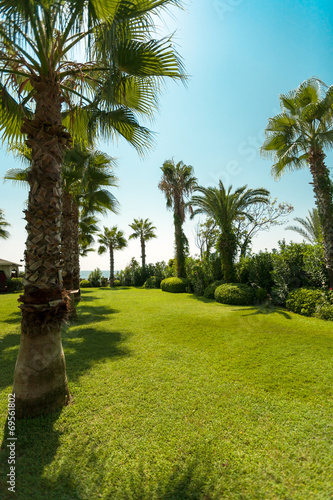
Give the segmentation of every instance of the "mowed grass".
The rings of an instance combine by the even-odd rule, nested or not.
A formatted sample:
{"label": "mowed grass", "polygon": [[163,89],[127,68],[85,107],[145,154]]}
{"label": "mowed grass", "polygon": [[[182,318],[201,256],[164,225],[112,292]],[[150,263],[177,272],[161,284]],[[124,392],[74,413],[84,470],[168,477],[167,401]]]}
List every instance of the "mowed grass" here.
{"label": "mowed grass", "polygon": [[[78,321],[64,328],[63,339],[70,389],[73,399],[71,405],[51,416],[17,423],[16,499],[110,499],[114,500],[251,499],[333,499],[333,403],[333,372],[332,367],[333,323],[302,317],[283,310],[225,306],[187,294],[167,294],[161,290],[126,289],[86,289],[78,309]],[[1,358],[1,431],[6,431],[7,396],[11,391],[13,372],[19,344],[19,318],[15,294],[0,296]],[[7,491],[6,479],[8,450],[2,449],[0,459],[0,499],[12,498],[13,494]]]}

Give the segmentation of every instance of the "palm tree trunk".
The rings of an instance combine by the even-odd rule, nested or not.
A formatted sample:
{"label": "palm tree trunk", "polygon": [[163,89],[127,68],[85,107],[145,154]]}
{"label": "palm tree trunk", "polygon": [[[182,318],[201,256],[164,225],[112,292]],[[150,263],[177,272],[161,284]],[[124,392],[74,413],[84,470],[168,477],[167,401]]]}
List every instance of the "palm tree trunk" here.
{"label": "palm tree trunk", "polygon": [[333,186],[330,178],[328,169],[324,162],[325,154],[320,150],[310,150],[309,155],[309,162],[310,168],[313,178],[313,188],[322,228],[325,262],[329,277],[330,287],[333,288]]}
{"label": "palm tree trunk", "polygon": [[81,300],[80,283],[80,259],[79,236],[79,207],[74,201],[72,207],[73,229],[73,289],[79,291],[75,295],[75,302],[77,303]]}
{"label": "palm tree trunk", "polygon": [[109,249],[110,253],[110,287],[113,287],[114,285],[114,254],[113,247],[110,245]]}
{"label": "palm tree trunk", "polygon": [[73,203],[72,194],[63,191],[62,206],[62,230],[61,235],[63,266],[63,285],[65,290],[69,292],[69,318],[77,318],[75,303],[75,298],[73,292],[73,280],[74,258],[74,247],[73,234],[74,230],[73,215]]}
{"label": "palm tree trunk", "polygon": [[231,232],[222,232],[219,238],[219,245],[222,264],[222,272],[224,280],[228,283],[231,283],[235,281],[235,276],[234,261],[236,250],[236,242],[235,235]]}
{"label": "palm tree trunk", "polygon": [[51,77],[38,78],[33,82],[35,93],[36,109],[34,118],[25,122],[21,130],[28,135],[26,143],[32,152],[32,162],[28,180],[30,187],[28,209],[25,213],[27,234],[25,257],[26,265],[24,283],[24,292],[21,297],[22,323],[20,349],[15,368],[13,392],[16,396],[16,418],[42,415],[66,404],[69,398],[64,355],[61,342],[61,325],[67,314],[68,299],[63,289],[61,269],[61,167],[64,150],[68,143],[69,136],[61,125],[61,108],[60,87]]}
{"label": "palm tree trunk", "polygon": [[180,216],[175,212],[174,216],[175,236],[176,255],[176,259],[177,277],[182,278],[186,277],[185,263],[184,246],[184,241],[182,228],[182,224]]}
{"label": "palm tree trunk", "polygon": [[145,242],[144,238],[141,238],[141,253],[142,265],[142,269],[143,275],[145,272],[146,261],[145,248]]}

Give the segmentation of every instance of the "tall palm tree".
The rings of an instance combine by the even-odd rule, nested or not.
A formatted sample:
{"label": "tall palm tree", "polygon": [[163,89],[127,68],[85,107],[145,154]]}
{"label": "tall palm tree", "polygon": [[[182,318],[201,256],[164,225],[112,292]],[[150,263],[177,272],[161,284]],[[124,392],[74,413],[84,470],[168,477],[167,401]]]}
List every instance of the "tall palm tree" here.
{"label": "tall palm tree", "polygon": [[9,232],[4,228],[9,226],[11,225],[5,220],[4,214],[4,210],[0,209],[0,238],[5,239],[9,238],[10,235]]}
{"label": "tall palm tree", "polygon": [[[28,180],[30,187],[28,206],[26,211],[27,229],[24,292],[21,297],[22,329],[20,349],[15,369],[13,390],[16,395],[16,417],[43,414],[67,403],[69,396],[64,357],[61,342],[60,329],[67,312],[68,297],[63,288],[61,272],[61,168],[65,150],[71,147],[73,138],[79,136],[87,141],[92,134],[112,138],[115,133],[122,135],[141,151],[151,144],[151,136],[148,130],[138,124],[136,114],[149,114],[151,109],[155,109],[160,77],[183,78],[182,65],[169,39],[152,40],[153,15],[177,1],[170,0],[153,0],[128,2],[127,0],[103,1],[76,1],[60,0],[56,2],[26,0],[0,0],[0,128],[3,140],[16,143],[24,133],[26,146],[31,149],[32,161]],[[72,56],[86,46],[89,50],[81,63]]]}
{"label": "tall palm tree", "polygon": [[299,234],[307,241],[311,244],[314,244],[322,241],[322,230],[318,210],[319,209],[315,208],[308,211],[309,216],[304,219],[302,218],[294,218],[294,220],[298,222],[301,226],[290,226],[286,227],[286,230],[291,230],[296,232]]}
{"label": "tall palm tree", "polygon": [[240,217],[251,219],[251,215],[247,212],[250,206],[256,203],[269,203],[269,191],[263,188],[253,189],[247,189],[247,185],[237,189],[233,193],[230,185],[227,191],[220,179],[218,187],[197,187],[195,191],[199,193],[192,196],[191,205],[198,208],[193,212],[192,217],[198,214],[204,214],[213,219],[221,232],[219,238],[218,244],[222,262],[222,270],[224,278],[227,282],[231,282],[235,280],[234,260],[236,255],[237,247],[237,240],[235,232],[235,224]]}
{"label": "tall palm tree", "polygon": [[166,203],[167,207],[173,210],[173,215],[175,231],[176,262],[177,268],[177,277],[186,277],[185,264],[185,253],[184,248],[187,240],[182,228],[189,205],[186,201],[196,186],[198,181],[194,175],[194,171],[192,166],[187,166],[181,161],[175,164],[173,159],[164,161],[162,168],[162,178],[158,185],[159,189],[165,194],[167,202]]}
{"label": "tall palm tree", "polygon": [[154,231],[157,228],[151,224],[153,223],[147,219],[138,218],[140,219],[134,219],[133,223],[129,225],[134,232],[129,236],[129,239],[135,239],[140,238],[141,250],[142,268],[143,274],[145,270],[146,261],[145,244],[147,243],[145,242],[157,237]]}
{"label": "tall palm tree", "polygon": [[99,234],[98,241],[99,246],[98,250],[98,254],[102,254],[109,251],[110,257],[110,287],[114,287],[114,251],[123,249],[127,246],[127,242],[124,236],[124,233],[115,226],[108,228],[104,226],[104,232]]}
{"label": "tall palm tree", "polygon": [[277,180],[287,171],[292,171],[308,167],[312,175],[312,183],[322,231],[326,267],[328,272],[331,287],[333,287],[333,187],[325,161],[325,150],[333,148],[333,115],[332,111],[333,99],[333,86],[328,88],[319,80],[314,77],[302,83],[299,87],[285,95],[280,95],[281,114],[269,119],[266,129],[266,139],[261,149],[263,155],[273,157],[275,162],[272,167],[272,174]]}

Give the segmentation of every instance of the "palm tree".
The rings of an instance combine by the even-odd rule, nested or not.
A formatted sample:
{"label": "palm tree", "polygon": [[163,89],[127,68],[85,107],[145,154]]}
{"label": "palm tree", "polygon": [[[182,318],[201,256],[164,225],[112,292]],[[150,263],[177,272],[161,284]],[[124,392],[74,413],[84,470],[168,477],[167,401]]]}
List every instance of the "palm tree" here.
{"label": "palm tree", "polygon": [[331,287],[333,287],[333,187],[325,161],[325,150],[333,147],[333,115],[332,111],[333,97],[333,86],[328,88],[319,80],[314,77],[302,83],[299,87],[285,95],[280,96],[281,114],[269,119],[266,129],[266,139],[261,149],[263,155],[273,157],[275,162],[272,167],[272,174],[277,180],[287,171],[292,171],[307,167],[311,170],[315,199],[321,224],[326,266],[328,273]]}
{"label": "palm tree", "polygon": [[98,254],[102,254],[109,250],[110,258],[110,287],[114,287],[114,251],[123,249],[127,246],[127,242],[124,236],[124,233],[115,226],[108,228],[104,226],[104,233],[99,233],[98,244],[100,245],[98,249]]}
{"label": "palm tree", "polygon": [[141,249],[142,269],[143,274],[145,271],[146,259],[145,246],[145,242],[157,237],[154,231],[157,228],[151,224],[153,223],[147,219],[144,220],[141,218],[135,219],[133,223],[129,225],[134,232],[129,236],[129,239],[135,239],[140,238]]}
{"label": "palm tree", "polygon": [[7,222],[6,221],[4,216],[4,212],[1,208],[0,211],[0,238],[5,239],[9,238],[10,235],[9,232],[4,228],[9,226],[11,225]]}
{"label": "palm tree", "polygon": [[198,183],[192,166],[187,166],[181,161],[175,164],[173,159],[164,162],[161,168],[163,174],[158,186],[161,191],[165,194],[167,202],[166,204],[168,208],[173,209],[173,215],[175,231],[176,262],[177,268],[177,277],[186,277],[185,264],[185,253],[184,248],[187,240],[182,228],[183,224],[185,220],[186,212],[189,206],[186,202],[186,198],[188,198]]}
{"label": "palm tree", "polygon": [[255,203],[269,203],[269,191],[263,188],[253,189],[247,189],[247,185],[237,189],[232,193],[232,185],[226,190],[220,179],[218,188],[214,187],[203,188],[199,186],[194,190],[201,195],[193,195],[191,201],[191,205],[198,208],[193,212],[192,217],[198,214],[204,214],[214,220],[221,232],[218,241],[219,250],[221,254],[222,266],[222,271],[226,282],[233,282],[235,278],[234,261],[237,249],[237,240],[235,232],[235,224],[240,217],[251,219],[248,209]]}
{"label": "palm tree", "polygon": [[[111,139],[116,134],[122,135],[141,152],[151,144],[150,132],[138,124],[136,114],[149,114],[155,109],[160,77],[183,78],[182,64],[168,39],[153,40],[151,35],[154,24],[153,15],[177,1],[170,0],[153,0],[129,2],[125,0],[117,0],[113,2],[95,1],[83,1],[35,2],[28,0],[24,3],[0,0],[0,112],[0,128],[3,140],[13,144],[19,142],[21,132],[26,136],[25,143],[31,150],[31,170],[28,178],[30,190],[26,213],[27,231],[25,281],[24,293],[21,297],[22,329],[20,349],[15,369],[13,390],[16,395],[16,417],[31,416],[51,411],[67,403],[69,396],[64,357],[61,342],[60,329],[67,312],[68,297],[63,288],[61,272],[61,168],[65,150],[71,147],[74,137],[86,140],[98,134]],[[87,44],[87,58],[78,63],[72,56]]]}
{"label": "palm tree", "polygon": [[307,241],[311,244],[315,244],[322,241],[322,230],[318,210],[319,209],[315,208],[308,212],[309,216],[304,219],[302,218],[294,218],[294,220],[298,222],[302,227],[296,226],[290,226],[286,227],[286,230],[291,230],[296,232],[299,234]]}

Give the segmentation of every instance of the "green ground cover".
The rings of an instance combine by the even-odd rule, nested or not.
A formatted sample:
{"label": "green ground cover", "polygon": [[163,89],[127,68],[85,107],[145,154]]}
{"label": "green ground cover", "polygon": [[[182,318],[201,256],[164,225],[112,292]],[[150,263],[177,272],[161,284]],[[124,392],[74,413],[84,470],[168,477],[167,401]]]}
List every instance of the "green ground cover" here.
{"label": "green ground cover", "polygon": [[[110,499],[114,500],[253,499],[333,499],[332,409],[333,373],[332,366],[333,324],[318,319],[302,317],[282,310],[222,305],[207,299],[199,299],[189,294],[168,294],[159,290],[117,289],[84,289],[77,322],[64,327],[63,338],[72,404],[52,416],[17,423],[16,464],[16,499]],[[0,391],[1,434],[6,432],[7,396],[10,392],[19,340],[19,316],[15,294],[0,296]],[[4,448],[0,455],[0,499],[13,498],[6,485],[8,449]]]}

